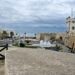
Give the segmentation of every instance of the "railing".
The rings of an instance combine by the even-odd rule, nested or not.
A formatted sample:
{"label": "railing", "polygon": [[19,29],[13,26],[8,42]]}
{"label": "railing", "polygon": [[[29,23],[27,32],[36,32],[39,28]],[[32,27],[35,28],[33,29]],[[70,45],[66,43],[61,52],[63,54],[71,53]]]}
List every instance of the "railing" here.
{"label": "railing", "polygon": [[[0,48],[0,52],[4,51],[5,49],[8,50],[8,44],[6,44],[6,46],[5,44],[1,50]],[[0,59],[5,59],[5,55],[4,55],[0,53]]]}

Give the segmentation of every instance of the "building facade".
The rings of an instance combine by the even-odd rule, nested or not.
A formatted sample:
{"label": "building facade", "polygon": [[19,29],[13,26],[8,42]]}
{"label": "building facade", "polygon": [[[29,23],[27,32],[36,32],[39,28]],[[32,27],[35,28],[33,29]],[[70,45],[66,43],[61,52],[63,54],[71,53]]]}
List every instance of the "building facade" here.
{"label": "building facade", "polygon": [[48,33],[37,33],[36,35],[36,39],[39,40],[46,40],[46,41],[50,40],[50,34]]}
{"label": "building facade", "polygon": [[43,40],[47,41],[60,39],[61,36],[63,39],[64,33],[37,33],[36,35],[36,39],[39,40]]}
{"label": "building facade", "polygon": [[66,19],[67,29],[65,37],[65,45],[69,47],[70,49],[71,47],[72,52],[75,52],[75,18],[71,18],[70,16]]}

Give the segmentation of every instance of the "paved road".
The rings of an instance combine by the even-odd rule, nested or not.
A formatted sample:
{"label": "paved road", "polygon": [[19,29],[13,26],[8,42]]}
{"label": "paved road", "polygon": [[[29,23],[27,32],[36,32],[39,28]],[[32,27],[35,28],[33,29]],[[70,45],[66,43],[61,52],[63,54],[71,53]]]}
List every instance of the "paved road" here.
{"label": "paved road", "polygon": [[6,71],[7,75],[75,75],[75,55],[73,54],[61,52],[52,51],[48,50],[40,49],[32,49],[18,48],[19,49],[8,51],[6,54]]}

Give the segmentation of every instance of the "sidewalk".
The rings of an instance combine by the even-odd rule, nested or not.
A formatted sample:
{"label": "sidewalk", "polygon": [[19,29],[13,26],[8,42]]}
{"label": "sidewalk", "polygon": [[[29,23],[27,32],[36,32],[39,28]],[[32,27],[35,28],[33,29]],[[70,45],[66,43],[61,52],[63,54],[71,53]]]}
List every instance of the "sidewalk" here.
{"label": "sidewalk", "polygon": [[7,51],[6,56],[6,67],[7,75],[75,75],[75,55],[73,54],[61,52],[52,51],[43,49],[39,49],[23,48],[16,48],[18,49],[14,50]]}

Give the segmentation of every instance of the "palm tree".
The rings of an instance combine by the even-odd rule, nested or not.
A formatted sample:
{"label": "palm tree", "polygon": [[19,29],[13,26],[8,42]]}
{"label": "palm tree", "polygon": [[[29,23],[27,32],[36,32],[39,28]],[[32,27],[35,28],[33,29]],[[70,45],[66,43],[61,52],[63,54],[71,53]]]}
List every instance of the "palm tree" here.
{"label": "palm tree", "polygon": [[35,39],[36,37],[36,32],[35,34]]}
{"label": "palm tree", "polygon": [[7,31],[3,31],[2,36],[3,40],[4,39],[8,37],[8,35]]}
{"label": "palm tree", "polygon": [[25,35],[26,38],[26,32],[24,33]]}
{"label": "palm tree", "polygon": [[10,34],[11,39],[14,35],[14,32],[11,31]]}

